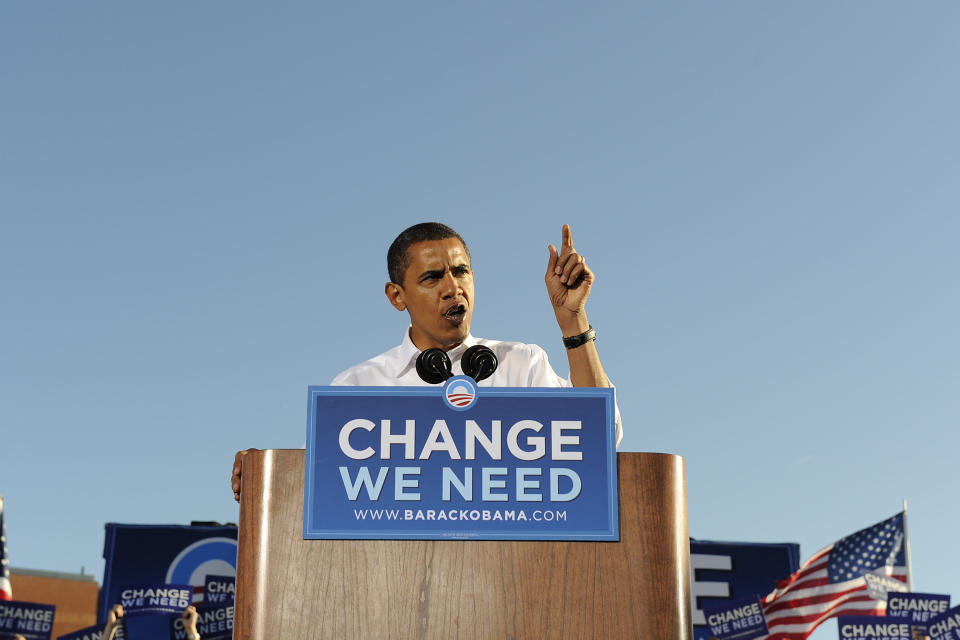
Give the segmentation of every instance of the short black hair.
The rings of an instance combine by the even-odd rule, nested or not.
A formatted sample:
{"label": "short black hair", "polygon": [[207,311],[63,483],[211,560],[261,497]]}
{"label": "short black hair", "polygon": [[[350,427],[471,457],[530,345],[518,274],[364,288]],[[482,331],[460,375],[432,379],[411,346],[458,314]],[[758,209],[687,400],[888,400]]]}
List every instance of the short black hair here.
{"label": "short black hair", "polygon": [[410,264],[408,252],[409,247],[415,243],[434,240],[441,240],[454,237],[460,241],[470,259],[469,249],[461,236],[454,230],[446,225],[436,222],[425,222],[411,226],[399,234],[388,249],[387,258],[388,273],[391,282],[402,286],[405,273]]}

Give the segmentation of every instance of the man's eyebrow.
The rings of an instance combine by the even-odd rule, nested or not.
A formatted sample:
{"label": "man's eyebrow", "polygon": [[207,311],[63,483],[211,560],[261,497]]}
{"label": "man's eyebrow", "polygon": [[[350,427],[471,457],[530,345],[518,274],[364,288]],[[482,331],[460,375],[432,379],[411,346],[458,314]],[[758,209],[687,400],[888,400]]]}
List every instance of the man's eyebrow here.
{"label": "man's eyebrow", "polygon": [[422,281],[429,278],[441,278],[446,270],[444,267],[443,269],[429,270],[425,271],[419,276],[418,281]]}
{"label": "man's eyebrow", "polygon": [[[445,266],[444,268],[431,270],[427,270],[421,273],[418,279],[421,282],[427,279],[434,278],[442,278],[447,269]],[[471,266],[467,263],[458,263],[450,267],[451,273],[459,273],[468,272]]]}

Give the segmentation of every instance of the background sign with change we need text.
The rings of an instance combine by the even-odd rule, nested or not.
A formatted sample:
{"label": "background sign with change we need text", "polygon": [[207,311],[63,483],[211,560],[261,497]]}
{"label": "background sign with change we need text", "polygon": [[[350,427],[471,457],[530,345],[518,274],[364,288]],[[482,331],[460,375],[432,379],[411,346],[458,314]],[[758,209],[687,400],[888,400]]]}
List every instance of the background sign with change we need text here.
{"label": "background sign with change we need text", "polygon": [[713,638],[717,640],[749,640],[768,636],[768,631],[758,595],[746,598],[742,598],[720,605],[705,608],[704,613]]}
{"label": "background sign with change we need text", "polygon": [[309,387],[303,535],[306,539],[466,539],[619,540],[613,389],[585,388],[479,388],[471,378],[456,376],[442,385],[430,387]]}
{"label": "background sign with change we need text", "polygon": [[0,601],[0,637],[21,635],[28,640],[50,640],[55,612],[55,605],[51,605],[21,601]]}
{"label": "background sign with change we need text", "polygon": [[949,610],[950,596],[946,594],[934,594],[910,592],[902,593],[890,593],[887,597],[886,615],[891,618],[897,618],[906,620],[915,626],[919,626],[925,633],[927,623]]}
{"label": "background sign with change we need text", "polygon": [[882,616],[838,616],[838,639],[843,640],[912,640],[913,636],[911,625],[907,622]]}

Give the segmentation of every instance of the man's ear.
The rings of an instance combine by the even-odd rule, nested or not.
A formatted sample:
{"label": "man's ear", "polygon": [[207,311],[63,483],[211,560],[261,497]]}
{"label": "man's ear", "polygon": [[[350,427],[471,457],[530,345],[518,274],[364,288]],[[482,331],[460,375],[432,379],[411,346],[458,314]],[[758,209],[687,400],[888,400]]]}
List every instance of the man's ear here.
{"label": "man's ear", "polygon": [[385,286],[385,294],[390,302],[398,311],[403,311],[407,308],[404,300],[404,293],[402,287],[392,282],[387,282]]}

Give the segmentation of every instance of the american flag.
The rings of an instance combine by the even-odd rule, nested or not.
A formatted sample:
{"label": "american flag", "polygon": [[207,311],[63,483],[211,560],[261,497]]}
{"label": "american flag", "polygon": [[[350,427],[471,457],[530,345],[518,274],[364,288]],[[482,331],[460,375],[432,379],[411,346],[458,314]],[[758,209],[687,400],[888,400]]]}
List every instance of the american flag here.
{"label": "american flag", "polygon": [[777,583],[777,588],[762,600],[763,611],[770,633],[767,640],[805,640],[824,620],[841,615],[884,615],[886,605],[885,600],[878,600],[868,595],[865,573],[878,573],[907,582],[908,570],[905,557],[904,513],[895,516],[844,538],[820,550],[790,577]]}
{"label": "american flag", "polygon": [[10,574],[7,553],[7,543],[5,527],[3,517],[3,497],[0,495],[0,600],[12,600],[12,590],[10,580]]}

